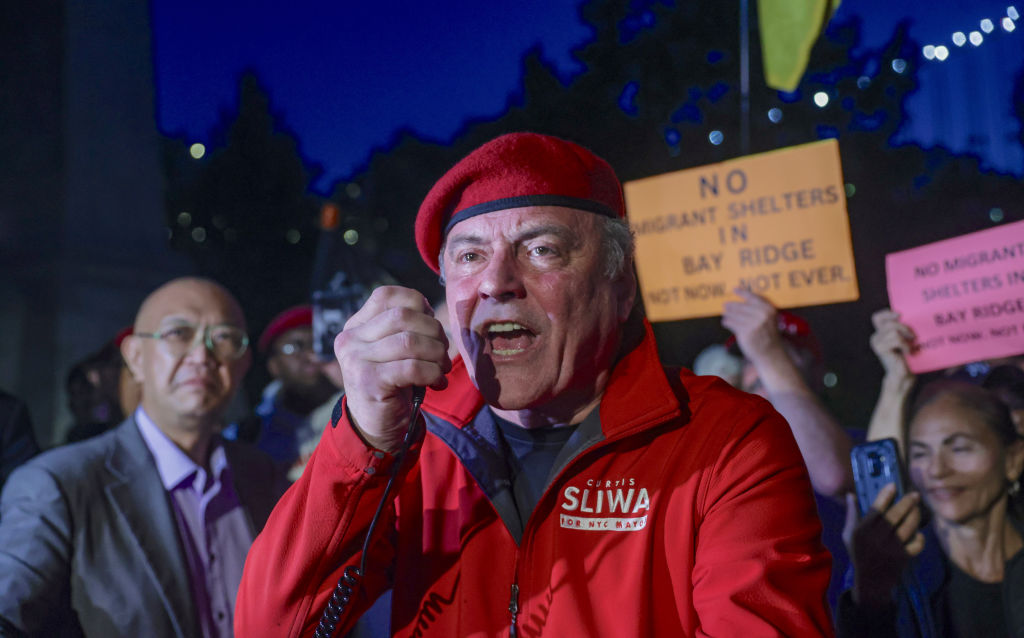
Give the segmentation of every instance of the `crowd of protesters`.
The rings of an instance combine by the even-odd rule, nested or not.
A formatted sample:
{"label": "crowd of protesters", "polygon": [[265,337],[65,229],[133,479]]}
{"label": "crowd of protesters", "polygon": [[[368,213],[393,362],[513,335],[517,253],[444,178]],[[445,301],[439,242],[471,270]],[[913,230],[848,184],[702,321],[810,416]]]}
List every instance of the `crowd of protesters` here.
{"label": "crowd of protesters", "polygon": [[[430,306],[420,293],[392,285],[376,289],[336,342],[336,356],[325,361],[314,354],[311,306],[286,307],[251,340],[243,307],[216,281],[176,278],[149,294],[130,326],[67,372],[67,394],[73,419],[65,445],[40,453],[26,405],[0,390],[0,636],[274,636],[325,635],[321,612],[348,635],[677,635],[1024,636],[1024,521],[1019,492],[1024,465],[1024,360],[1011,356],[915,378],[905,359],[916,348],[915,333],[890,309],[876,311],[870,347],[884,371],[868,430],[853,430],[821,400],[824,359],[812,325],[743,288],[721,310],[730,338],[703,350],[689,371],[661,367],[638,302],[620,184],[602,159],[562,139],[519,133],[492,141],[455,166],[432,190],[417,219],[416,240],[424,259],[446,283],[447,301]],[[905,495],[884,488],[861,517],[849,455],[859,441],[895,438],[909,476]],[[234,417],[228,408],[254,359],[273,378],[248,416]],[[419,437],[404,445],[413,387],[427,388]],[[587,525],[641,525],[605,541],[565,530]],[[587,518],[627,496],[642,517]],[[336,603],[342,582],[350,589],[355,613]],[[516,356],[544,347],[543,353],[517,369]],[[381,510],[386,531],[366,547]],[[352,577],[347,565],[378,562]]]}

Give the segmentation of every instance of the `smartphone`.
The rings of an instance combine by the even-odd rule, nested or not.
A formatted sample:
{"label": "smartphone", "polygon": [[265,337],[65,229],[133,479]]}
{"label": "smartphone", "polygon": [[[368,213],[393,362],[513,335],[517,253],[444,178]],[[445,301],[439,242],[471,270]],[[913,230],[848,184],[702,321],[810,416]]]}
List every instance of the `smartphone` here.
{"label": "smartphone", "polygon": [[889,483],[896,483],[896,500],[903,496],[905,492],[902,464],[900,458],[896,439],[888,438],[856,445],[851,451],[851,460],[858,504],[862,515],[867,513],[880,490]]}

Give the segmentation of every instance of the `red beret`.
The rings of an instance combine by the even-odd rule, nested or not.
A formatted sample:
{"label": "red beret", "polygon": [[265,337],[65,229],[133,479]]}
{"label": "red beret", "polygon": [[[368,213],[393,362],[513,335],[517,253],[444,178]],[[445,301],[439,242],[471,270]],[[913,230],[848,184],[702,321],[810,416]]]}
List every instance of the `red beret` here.
{"label": "red beret", "polygon": [[312,326],[312,306],[307,304],[293,307],[283,311],[273,318],[261,335],[258,341],[258,348],[261,353],[266,354],[275,339],[285,332],[294,328],[302,326]]}
{"label": "red beret", "polygon": [[119,349],[124,339],[133,334],[133,325],[129,325],[122,328],[115,336],[113,341],[114,346]]}
{"label": "red beret", "polygon": [[446,233],[458,222],[479,214],[527,206],[564,206],[613,217],[626,217],[621,185],[610,165],[587,149],[563,139],[534,133],[513,133],[501,136],[481,146],[456,164],[433,186],[418,211],[415,226],[415,238],[422,258],[435,272],[439,272],[438,257]]}

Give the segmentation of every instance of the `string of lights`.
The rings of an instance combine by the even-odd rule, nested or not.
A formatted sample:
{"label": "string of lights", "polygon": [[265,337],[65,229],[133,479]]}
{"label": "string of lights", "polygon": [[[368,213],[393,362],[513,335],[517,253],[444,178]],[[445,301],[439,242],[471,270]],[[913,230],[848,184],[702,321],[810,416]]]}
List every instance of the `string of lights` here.
{"label": "string of lights", "polygon": [[[956,31],[951,36],[952,44],[959,49],[969,43],[975,47],[981,46],[985,40],[985,36],[993,33],[996,28],[996,22],[989,18],[985,18],[980,21],[978,29],[966,31]],[[944,44],[927,44],[922,49],[922,54],[926,60],[942,62],[946,60],[951,53],[951,49]],[[1016,7],[1011,5],[1007,8],[1005,17],[995,19],[1007,34],[1016,30],[1016,22],[1021,17]]]}
{"label": "string of lights", "polygon": [[[985,36],[994,33],[997,22],[1005,33],[1013,33],[1021,14],[1015,6],[1011,5],[1006,8],[1006,16],[994,19],[987,18],[981,19],[977,30],[957,31],[951,35],[952,44],[958,49],[969,43],[974,47],[980,47],[985,41]],[[952,49],[943,44],[929,44],[922,47],[922,55],[926,60],[942,62],[949,58]],[[827,91],[816,91],[811,98],[815,105],[820,108],[825,108],[832,99]],[[715,129],[708,133],[708,141],[715,146],[721,145],[725,137],[721,130]],[[907,61],[901,58],[894,58],[890,64],[894,72],[902,74],[907,69]],[[766,114],[772,123],[780,123],[784,114],[779,107],[773,107]],[[857,87],[864,90],[871,83],[871,77],[863,76],[857,80]]]}

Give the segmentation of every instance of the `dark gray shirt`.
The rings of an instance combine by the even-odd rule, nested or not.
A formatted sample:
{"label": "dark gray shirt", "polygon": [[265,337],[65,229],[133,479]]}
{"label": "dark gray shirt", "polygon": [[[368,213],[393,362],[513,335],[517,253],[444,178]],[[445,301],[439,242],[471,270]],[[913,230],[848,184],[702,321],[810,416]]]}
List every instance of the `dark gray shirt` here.
{"label": "dark gray shirt", "polygon": [[498,417],[492,410],[492,415],[501,433],[508,450],[506,457],[513,494],[523,528],[546,487],[550,473],[559,454],[578,426],[567,426],[527,429]]}

